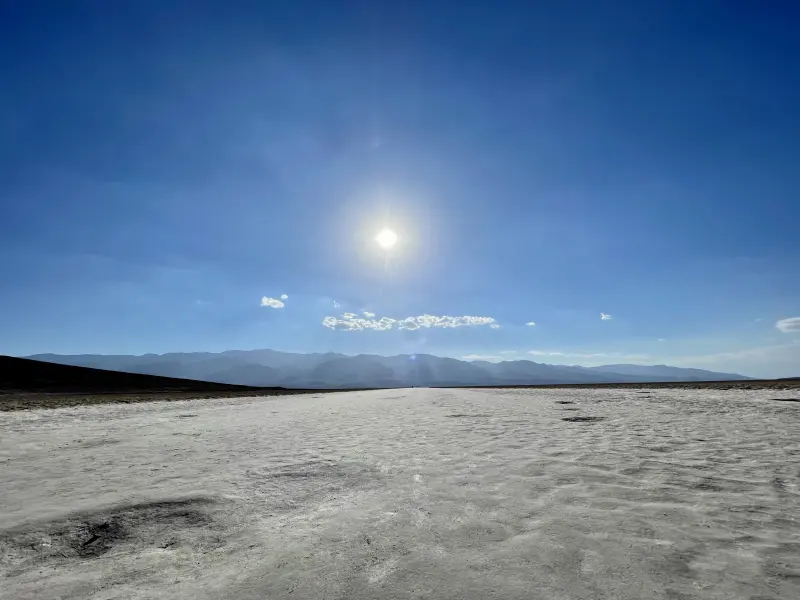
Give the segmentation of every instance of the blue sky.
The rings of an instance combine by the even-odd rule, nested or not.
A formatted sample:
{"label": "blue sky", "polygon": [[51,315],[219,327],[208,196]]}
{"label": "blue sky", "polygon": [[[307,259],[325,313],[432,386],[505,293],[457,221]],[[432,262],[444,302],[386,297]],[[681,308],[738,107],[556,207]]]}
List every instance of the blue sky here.
{"label": "blue sky", "polygon": [[[368,353],[426,352],[457,357],[521,358],[564,364],[665,363],[767,376],[800,375],[800,319],[800,282],[800,204],[797,181],[800,132],[799,12],[788,3],[648,1],[616,2],[468,2],[141,2],[3,2],[0,15],[0,353],[134,353],[268,347],[286,351]],[[394,228],[400,240],[387,254],[373,240],[382,227]],[[285,294],[282,307],[261,306]]]}

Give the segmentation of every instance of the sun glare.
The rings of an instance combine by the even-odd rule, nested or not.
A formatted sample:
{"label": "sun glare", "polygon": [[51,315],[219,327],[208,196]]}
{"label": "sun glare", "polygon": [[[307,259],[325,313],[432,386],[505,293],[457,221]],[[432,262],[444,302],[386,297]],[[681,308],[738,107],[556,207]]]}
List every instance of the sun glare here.
{"label": "sun glare", "polygon": [[387,228],[385,228],[379,232],[375,239],[381,247],[388,250],[394,246],[397,241],[397,236],[395,232]]}

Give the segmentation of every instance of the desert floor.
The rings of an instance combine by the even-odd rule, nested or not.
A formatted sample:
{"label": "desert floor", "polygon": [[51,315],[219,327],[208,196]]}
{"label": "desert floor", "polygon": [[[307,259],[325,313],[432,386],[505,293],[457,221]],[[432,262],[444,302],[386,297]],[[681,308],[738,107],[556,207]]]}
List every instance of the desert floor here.
{"label": "desert floor", "polygon": [[67,599],[178,598],[197,599],[450,599],[705,599],[800,599],[800,403],[798,390],[574,389],[437,390],[413,389],[277,397],[97,405],[0,413],[0,599]]}

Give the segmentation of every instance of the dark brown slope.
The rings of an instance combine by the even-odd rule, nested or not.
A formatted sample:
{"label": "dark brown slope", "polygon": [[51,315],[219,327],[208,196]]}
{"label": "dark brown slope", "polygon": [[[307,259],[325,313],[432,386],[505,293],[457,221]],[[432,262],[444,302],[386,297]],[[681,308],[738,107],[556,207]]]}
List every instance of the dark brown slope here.
{"label": "dark brown slope", "polygon": [[182,392],[231,392],[265,390],[278,390],[282,388],[256,388],[248,386],[215,383],[142,374],[128,373],[75,366],[71,366],[0,355],[0,393],[83,393],[100,394]]}
{"label": "dark brown slope", "polygon": [[122,372],[59,364],[0,355],[0,412],[41,408],[47,409],[96,404],[185,400],[204,398],[219,398],[261,396],[281,396],[293,394],[322,393],[327,390],[288,389],[277,387],[254,387]]}

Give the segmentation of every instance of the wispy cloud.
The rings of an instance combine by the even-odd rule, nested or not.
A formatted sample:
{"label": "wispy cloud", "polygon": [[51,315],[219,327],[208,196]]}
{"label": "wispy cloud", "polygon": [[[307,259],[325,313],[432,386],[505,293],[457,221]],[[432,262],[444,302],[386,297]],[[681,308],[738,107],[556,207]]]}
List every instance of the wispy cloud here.
{"label": "wispy cloud", "polygon": [[288,295],[286,294],[282,294],[280,297],[280,299],[285,301],[286,300],[288,299]]}
{"label": "wispy cloud", "polygon": [[613,319],[612,315],[605,313],[601,312],[601,320],[611,320]]}
{"label": "wispy cloud", "polygon": [[531,321],[532,322],[527,322],[525,325],[529,327],[537,326],[536,325],[536,323]]}
{"label": "wispy cloud", "polygon": [[657,341],[660,342],[665,342],[666,340],[666,338],[658,338]]}
{"label": "wispy cloud", "polygon": [[668,359],[672,363],[679,364],[712,363],[716,363],[729,360],[763,358],[772,357],[775,353],[790,350],[797,350],[800,346],[800,339],[795,339],[794,342],[747,348],[735,351],[717,353],[711,354],[675,357]]}
{"label": "wispy cloud", "polygon": [[779,330],[784,333],[800,333],[800,317],[793,317],[780,320],[775,323],[775,327]]}
{"label": "wispy cloud", "polygon": [[518,352],[515,350],[504,350],[499,353],[501,354],[508,355],[515,354]]}
{"label": "wispy cloud", "polygon": [[535,356],[564,357],[584,359],[598,359],[596,358],[611,359],[649,360],[650,356],[643,354],[628,354],[620,352],[593,352],[553,351],[531,350],[527,353]]}
{"label": "wispy cloud", "polygon": [[281,300],[269,297],[264,296],[261,300],[261,307],[282,308],[286,305]]}
{"label": "wispy cloud", "polygon": [[333,303],[333,307],[337,309],[341,307],[341,306],[338,302],[334,300]]}
{"label": "wispy cloud", "polygon": [[375,313],[374,313],[367,311],[363,311],[363,316],[368,318],[372,318],[376,316]]}
{"label": "wispy cloud", "polygon": [[453,328],[467,326],[478,326],[487,325],[493,328],[499,327],[494,318],[488,317],[466,316],[443,316],[427,315],[415,316],[398,319],[383,317],[375,320],[373,313],[370,318],[362,318],[354,313],[344,313],[341,318],[332,316],[325,317],[322,322],[323,326],[333,329],[347,331],[375,330],[382,331],[395,329],[415,330],[421,328]]}
{"label": "wispy cloud", "polygon": [[488,326],[492,329],[499,329],[501,326],[499,324],[495,323],[492,323]]}

